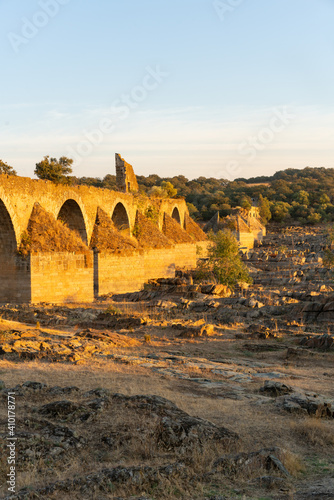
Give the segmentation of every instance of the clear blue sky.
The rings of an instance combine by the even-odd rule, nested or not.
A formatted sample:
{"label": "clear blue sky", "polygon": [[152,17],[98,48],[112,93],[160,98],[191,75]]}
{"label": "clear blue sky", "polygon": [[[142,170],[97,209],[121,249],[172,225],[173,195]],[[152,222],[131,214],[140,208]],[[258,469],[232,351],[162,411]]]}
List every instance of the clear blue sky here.
{"label": "clear blue sky", "polygon": [[114,171],[114,153],[119,152],[133,165],[137,174],[146,175],[156,173],[162,176],[184,175],[190,178],[205,176],[229,178],[269,175],[280,169],[313,166],[333,167],[334,0],[0,0],[1,45],[0,158],[15,167],[20,175],[33,176],[35,164],[45,155],[74,157],[74,175],[102,177]]}

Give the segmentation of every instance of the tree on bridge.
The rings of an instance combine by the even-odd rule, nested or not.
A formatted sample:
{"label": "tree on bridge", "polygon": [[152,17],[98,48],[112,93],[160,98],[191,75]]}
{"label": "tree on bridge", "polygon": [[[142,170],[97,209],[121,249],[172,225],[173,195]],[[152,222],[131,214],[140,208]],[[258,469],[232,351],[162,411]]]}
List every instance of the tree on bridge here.
{"label": "tree on bridge", "polygon": [[17,172],[12,168],[14,167],[9,166],[7,163],[0,159],[0,174],[15,175],[17,175]]}
{"label": "tree on bridge", "polygon": [[34,172],[37,177],[41,179],[48,180],[58,184],[68,184],[71,182],[71,178],[67,176],[72,172],[72,166],[73,160],[63,156],[58,160],[55,158],[51,158],[48,156],[44,156],[44,158],[40,163],[36,163],[36,167]]}

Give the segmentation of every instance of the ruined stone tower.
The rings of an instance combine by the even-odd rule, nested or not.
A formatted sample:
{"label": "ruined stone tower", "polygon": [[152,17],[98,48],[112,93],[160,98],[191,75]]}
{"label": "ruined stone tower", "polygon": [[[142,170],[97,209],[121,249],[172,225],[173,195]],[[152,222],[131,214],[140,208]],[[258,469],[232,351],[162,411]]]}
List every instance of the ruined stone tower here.
{"label": "ruined stone tower", "polygon": [[132,165],[126,162],[120,155],[116,153],[115,155],[116,167],[116,180],[117,186],[119,190],[126,193],[129,192],[138,192],[138,185],[136,177],[134,173]]}

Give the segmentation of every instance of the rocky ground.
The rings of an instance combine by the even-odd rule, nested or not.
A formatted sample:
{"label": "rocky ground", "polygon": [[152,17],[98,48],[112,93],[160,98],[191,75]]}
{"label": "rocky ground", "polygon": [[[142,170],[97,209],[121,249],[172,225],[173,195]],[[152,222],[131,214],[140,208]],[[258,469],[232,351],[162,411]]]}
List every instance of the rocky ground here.
{"label": "rocky ground", "polygon": [[[176,279],[152,282],[142,292],[103,298],[88,307],[77,305],[2,306],[0,328],[1,462],[1,498],[100,499],[243,499],[318,500],[334,498],[334,411],[333,360],[334,280],[322,263],[324,239],[320,230],[290,228],[283,233],[271,232],[262,245],[244,256],[255,284],[231,294],[224,286],[195,282],[191,273],[180,273]],[[15,495],[10,496],[5,483],[8,472],[7,394],[14,392],[16,400],[16,458],[17,486]]]}

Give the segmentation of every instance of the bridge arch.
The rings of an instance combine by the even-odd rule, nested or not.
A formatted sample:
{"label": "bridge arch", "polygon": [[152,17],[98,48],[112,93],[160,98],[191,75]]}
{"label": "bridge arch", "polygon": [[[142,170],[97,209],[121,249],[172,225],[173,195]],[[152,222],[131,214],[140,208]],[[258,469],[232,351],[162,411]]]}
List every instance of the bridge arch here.
{"label": "bridge arch", "polygon": [[112,217],[111,217],[113,222],[115,226],[118,230],[127,234],[130,234],[130,219],[127,211],[123,203],[122,202],[118,202],[115,206],[113,210]]}
{"label": "bridge arch", "polygon": [[8,210],[6,205],[2,199],[0,199],[0,302],[6,301],[6,302],[15,297],[17,288],[16,279],[17,270],[16,265],[17,238],[15,232],[12,218]]}
{"label": "bridge arch", "polygon": [[17,240],[12,218],[4,202],[0,199],[0,252],[2,256],[4,250],[9,251],[13,254],[17,249]]}
{"label": "bridge arch", "polygon": [[75,199],[69,198],[62,205],[60,209],[58,214],[57,219],[63,221],[70,229],[78,234],[86,245],[88,243],[87,228],[83,212],[79,204]]}
{"label": "bridge arch", "polygon": [[172,212],[172,213],[171,217],[182,226],[180,214],[178,207],[175,206]]}
{"label": "bridge arch", "polygon": [[[21,233],[24,228],[20,228],[15,211],[14,210],[10,201],[6,195],[4,189],[0,186],[0,202],[2,203],[2,207],[5,211],[6,214],[5,219],[8,220],[7,217],[10,219],[10,223],[12,228],[14,232],[16,248],[17,249],[20,242],[21,237]],[[1,222],[3,219],[3,211],[1,214]]]}

